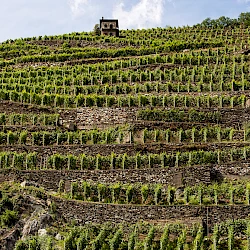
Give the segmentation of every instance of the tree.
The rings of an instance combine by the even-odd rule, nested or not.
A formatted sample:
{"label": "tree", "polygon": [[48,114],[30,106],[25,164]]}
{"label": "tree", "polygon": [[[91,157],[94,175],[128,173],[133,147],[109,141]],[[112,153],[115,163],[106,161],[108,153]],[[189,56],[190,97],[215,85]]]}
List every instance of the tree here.
{"label": "tree", "polygon": [[95,24],[94,28],[93,29],[93,34],[97,36],[99,36],[101,34],[100,29],[100,28],[99,24]]}
{"label": "tree", "polygon": [[[244,23],[244,25],[247,19],[248,21],[248,13],[243,13],[239,16],[242,18],[236,19],[232,19],[228,17],[222,16],[217,19],[205,18],[207,19],[203,20],[200,24],[195,25],[195,27],[212,28],[218,28],[233,27],[238,26],[240,23]],[[245,14],[247,15],[244,15]],[[239,20],[240,19],[242,20]]]}
{"label": "tree", "polygon": [[239,16],[238,21],[240,24],[244,24],[246,26],[250,26],[250,12],[245,12],[247,13],[241,13]]}
{"label": "tree", "polygon": [[223,16],[218,19],[217,20],[217,26],[221,28],[232,26],[233,20],[234,19],[231,19],[228,17]]}
{"label": "tree", "polygon": [[202,21],[201,25],[202,27],[211,28],[212,27],[212,23],[211,20],[212,22],[211,18],[206,18],[206,19]]}

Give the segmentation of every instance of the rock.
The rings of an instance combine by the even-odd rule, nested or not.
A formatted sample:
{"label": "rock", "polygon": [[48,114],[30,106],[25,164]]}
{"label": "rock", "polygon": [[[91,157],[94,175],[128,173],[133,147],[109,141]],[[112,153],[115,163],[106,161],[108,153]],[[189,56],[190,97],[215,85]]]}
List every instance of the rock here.
{"label": "rock", "polygon": [[52,220],[51,214],[50,216],[47,212],[46,214],[42,214],[40,217],[40,222],[39,220],[40,226],[40,227],[44,227],[48,225],[52,222],[53,218]]}
{"label": "rock", "polygon": [[22,233],[22,237],[23,239],[28,236],[33,235],[34,235],[38,232],[39,228],[38,222],[35,218],[34,220],[28,220],[28,221],[24,226]]}
{"label": "rock", "polygon": [[244,51],[244,55],[249,55],[250,53],[250,49]]}
{"label": "rock", "polygon": [[70,123],[66,125],[66,128],[70,131],[76,131],[76,125],[72,123]]}
{"label": "rock", "polygon": [[177,187],[175,194],[177,199],[181,199],[182,196],[183,198],[184,192],[184,188],[183,187],[179,187],[178,189]]}
{"label": "rock", "polygon": [[13,250],[15,246],[16,242],[19,238],[20,234],[19,225],[16,225],[18,226],[14,226],[16,227],[14,228],[9,232],[1,238],[0,245],[0,249],[5,250]]}
{"label": "rock", "polygon": [[43,229],[47,227],[52,221],[52,217],[44,210],[40,208],[39,210],[39,208],[34,211],[29,219],[28,219],[23,228],[22,235],[22,239],[24,239],[28,236],[32,235],[36,235],[39,231],[41,229]]}
{"label": "rock", "polygon": [[63,125],[63,121],[61,117],[60,119],[59,117],[58,126],[62,126]]}
{"label": "rock", "polygon": [[20,184],[22,186],[20,187],[24,187],[22,188],[26,187],[26,181],[24,181]]}
{"label": "rock", "polygon": [[39,229],[38,232],[38,236],[46,236],[47,234],[47,230],[45,229]]}
{"label": "rock", "polygon": [[250,53],[250,49],[244,49],[246,50],[239,51],[238,54],[240,54],[249,55]]}
{"label": "rock", "polygon": [[56,241],[57,239],[58,241],[63,239],[62,235],[59,233],[55,236]]}
{"label": "rock", "polygon": [[23,186],[23,188],[26,187],[30,186],[39,187],[39,184],[35,182],[29,182],[25,180],[26,181],[24,181],[20,184],[22,188]]}
{"label": "rock", "polygon": [[250,99],[246,100],[246,108],[249,108],[250,106]]}
{"label": "rock", "polygon": [[46,202],[47,204],[47,206],[51,206],[52,203],[51,200],[48,199]]}

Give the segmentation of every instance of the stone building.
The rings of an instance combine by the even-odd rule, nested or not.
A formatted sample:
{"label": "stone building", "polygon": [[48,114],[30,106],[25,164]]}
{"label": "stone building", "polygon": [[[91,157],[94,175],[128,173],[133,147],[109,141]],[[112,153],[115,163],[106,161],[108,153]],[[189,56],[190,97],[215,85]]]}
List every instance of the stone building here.
{"label": "stone building", "polygon": [[106,19],[102,18],[100,21],[100,29],[101,35],[106,35],[119,37],[119,27],[118,20],[116,19]]}

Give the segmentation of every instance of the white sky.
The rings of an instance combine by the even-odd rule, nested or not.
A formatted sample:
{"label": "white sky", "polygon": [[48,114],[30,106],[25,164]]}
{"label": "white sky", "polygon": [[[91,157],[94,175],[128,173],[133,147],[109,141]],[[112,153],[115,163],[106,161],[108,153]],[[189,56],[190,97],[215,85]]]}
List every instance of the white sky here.
{"label": "white sky", "polygon": [[120,29],[159,27],[164,27],[167,25],[175,26],[192,25],[201,21],[208,17],[213,18],[217,18],[221,16],[228,16],[235,19],[242,12],[250,12],[250,0],[105,0],[11,0],[0,0],[1,4],[0,13],[0,42],[10,39],[43,35],[51,35],[69,33],[75,31],[90,31],[103,15],[106,18],[119,18]]}

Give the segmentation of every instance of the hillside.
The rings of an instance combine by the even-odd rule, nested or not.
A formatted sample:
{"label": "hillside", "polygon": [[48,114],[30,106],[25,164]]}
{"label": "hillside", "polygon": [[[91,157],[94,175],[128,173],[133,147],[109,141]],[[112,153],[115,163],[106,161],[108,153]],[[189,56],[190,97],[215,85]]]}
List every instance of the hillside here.
{"label": "hillside", "polygon": [[121,30],[121,38],[96,36],[91,33],[74,33],[57,36],[37,37],[6,41],[0,45],[0,220],[0,249],[61,249],[70,250],[93,249],[162,249],[250,249],[250,215],[250,77],[250,28],[241,26],[230,28],[209,28],[195,26],[179,28],[158,28],[143,30]]}

